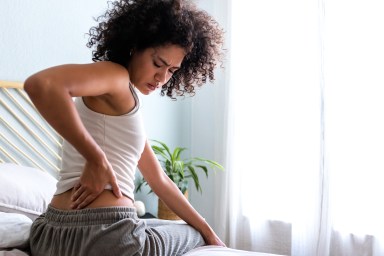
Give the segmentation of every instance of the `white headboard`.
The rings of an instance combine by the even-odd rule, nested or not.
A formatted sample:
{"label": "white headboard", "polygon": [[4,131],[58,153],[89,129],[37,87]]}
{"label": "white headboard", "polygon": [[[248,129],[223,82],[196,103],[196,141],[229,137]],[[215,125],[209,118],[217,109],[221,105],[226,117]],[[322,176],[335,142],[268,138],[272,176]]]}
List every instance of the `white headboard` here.
{"label": "white headboard", "polygon": [[36,110],[23,89],[23,84],[18,82],[0,81],[0,163],[13,163],[21,165],[34,167],[47,172],[57,178],[59,169],[61,164],[61,151],[62,139],[47,123]]}

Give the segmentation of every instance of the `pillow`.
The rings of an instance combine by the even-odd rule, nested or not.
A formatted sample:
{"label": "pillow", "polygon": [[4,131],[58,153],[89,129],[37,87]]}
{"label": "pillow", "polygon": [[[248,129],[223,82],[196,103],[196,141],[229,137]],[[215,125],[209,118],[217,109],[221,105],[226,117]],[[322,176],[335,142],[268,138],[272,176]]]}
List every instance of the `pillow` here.
{"label": "pillow", "polygon": [[56,179],[49,174],[35,168],[8,163],[0,163],[0,212],[24,214],[32,220],[34,220],[45,211],[56,189]]}
{"label": "pillow", "polygon": [[21,214],[0,212],[0,249],[10,248],[14,248],[18,247],[20,248],[28,246],[30,230],[32,224],[32,220],[24,215]]}

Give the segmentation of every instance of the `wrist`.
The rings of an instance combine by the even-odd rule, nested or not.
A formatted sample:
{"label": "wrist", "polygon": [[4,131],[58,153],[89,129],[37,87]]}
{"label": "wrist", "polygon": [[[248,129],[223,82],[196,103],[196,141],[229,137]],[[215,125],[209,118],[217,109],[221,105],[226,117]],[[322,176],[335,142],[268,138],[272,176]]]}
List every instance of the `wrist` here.
{"label": "wrist", "polygon": [[198,230],[203,237],[206,238],[210,237],[215,234],[213,230],[208,223],[204,220],[203,224],[199,228]]}

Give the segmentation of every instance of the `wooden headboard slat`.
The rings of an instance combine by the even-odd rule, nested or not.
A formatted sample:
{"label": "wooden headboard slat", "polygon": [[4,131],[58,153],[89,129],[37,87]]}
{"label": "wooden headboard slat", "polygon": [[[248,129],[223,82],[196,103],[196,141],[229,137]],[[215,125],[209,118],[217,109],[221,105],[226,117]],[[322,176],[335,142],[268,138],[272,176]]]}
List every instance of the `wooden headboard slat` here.
{"label": "wooden headboard slat", "polygon": [[7,88],[12,88],[23,89],[24,84],[21,82],[8,81],[4,81],[0,80],[0,87]]}
{"label": "wooden headboard slat", "polygon": [[0,81],[0,163],[12,163],[34,167],[46,171],[56,178],[61,167],[61,152],[62,138],[45,120],[36,109],[23,89],[23,83],[19,82],[5,81]]}

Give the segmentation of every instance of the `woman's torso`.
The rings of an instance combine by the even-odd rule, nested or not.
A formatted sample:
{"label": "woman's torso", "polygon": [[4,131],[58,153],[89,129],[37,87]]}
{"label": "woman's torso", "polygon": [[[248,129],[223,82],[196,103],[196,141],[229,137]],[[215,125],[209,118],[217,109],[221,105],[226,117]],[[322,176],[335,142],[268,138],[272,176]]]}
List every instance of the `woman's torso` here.
{"label": "woman's torso", "polygon": [[[97,97],[86,97],[77,99],[76,106],[80,116],[85,126],[99,145],[105,152],[109,160],[115,171],[116,177],[124,197],[117,198],[108,187],[90,204],[86,208],[104,207],[113,206],[125,206],[132,207],[133,203],[134,175],[139,158],[144,147],[146,138],[139,110],[139,100],[135,91],[130,85],[129,87],[129,93],[123,92],[119,96],[119,102],[122,102],[121,96],[125,94],[125,102],[115,107],[111,104],[112,98],[103,96]],[[69,210],[72,204],[71,196],[73,191],[73,187],[79,179],[85,162],[81,155],[70,145],[64,141],[63,152],[63,168],[61,171],[56,193],[51,202],[52,206],[58,209]],[[123,107],[122,104],[131,105],[131,107]]]}

